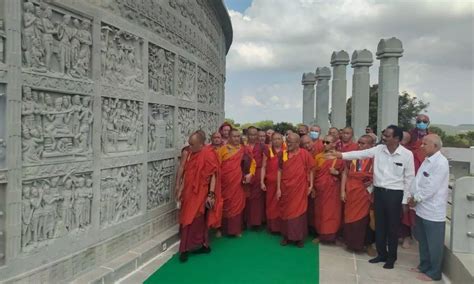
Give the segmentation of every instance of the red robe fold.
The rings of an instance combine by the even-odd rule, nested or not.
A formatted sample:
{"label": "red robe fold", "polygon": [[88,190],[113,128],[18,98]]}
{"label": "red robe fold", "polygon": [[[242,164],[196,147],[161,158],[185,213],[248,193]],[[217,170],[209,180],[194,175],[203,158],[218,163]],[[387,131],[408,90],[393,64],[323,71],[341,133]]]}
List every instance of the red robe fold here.
{"label": "red robe fold", "polygon": [[354,142],[350,141],[346,144],[345,144],[341,141],[340,151],[343,152],[355,151],[359,149],[358,144]]}
{"label": "red robe fold", "polygon": [[265,192],[261,190],[261,186],[260,182],[261,178],[261,171],[263,159],[263,156],[268,148],[262,143],[258,143],[253,146],[247,145],[247,149],[251,156],[255,160],[256,166],[256,170],[255,174],[252,178],[251,183],[247,186],[248,190],[247,201],[246,199],[245,217],[247,226],[260,226],[264,222],[265,216]]}
{"label": "red robe fold", "polygon": [[[215,195],[215,203],[213,209],[208,212],[207,219],[207,223],[208,227],[213,228],[218,228],[221,226],[223,210],[223,200],[221,186],[221,171],[220,164],[217,169],[216,176],[215,191],[214,189]],[[217,150],[213,148],[212,144],[205,147],[207,147],[212,150],[215,154],[218,159],[218,157]]]}
{"label": "red robe fold", "polygon": [[307,236],[307,222],[306,215],[308,199],[309,178],[308,173],[313,169],[313,160],[311,156],[306,150],[300,149],[291,157],[288,157],[288,160],[282,163],[281,176],[281,197],[279,201],[280,205],[280,212],[282,220],[282,233],[287,240],[294,241],[301,241]]}
{"label": "red robe fold", "polygon": [[315,208],[314,225],[321,241],[334,241],[336,237],[336,234],[341,225],[342,213],[342,206],[340,198],[340,180],[339,176],[334,176],[330,174],[330,169],[333,168],[342,173],[344,166],[344,162],[341,160],[324,160],[324,153],[321,153],[316,156],[316,161],[315,180],[314,184],[315,190]]}
{"label": "red robe fold", "polygon": [[267,158],[265,172],[265,180],[264,180],[266,187],[266,207],[266,211],[267,227],[270,232],[280,232],[280,222],[281,224],[279,204],[276,194],[277,192],[277,184],[278,166],[279,168],[278,159],[278,155],[273,150],[271,156],[269,152],[266,154]]}
{"label": "red robe fold", "polygon": [[241,233],[242,219],[242,213],[245,207],[246,198],[242,182],[242,178],[243,176],[241,164],[244,154],[244,148],[242,147],[230,157],[222,161],[221,166],[221,183],[223,202],[223,228],[224,234],[236,235]]}

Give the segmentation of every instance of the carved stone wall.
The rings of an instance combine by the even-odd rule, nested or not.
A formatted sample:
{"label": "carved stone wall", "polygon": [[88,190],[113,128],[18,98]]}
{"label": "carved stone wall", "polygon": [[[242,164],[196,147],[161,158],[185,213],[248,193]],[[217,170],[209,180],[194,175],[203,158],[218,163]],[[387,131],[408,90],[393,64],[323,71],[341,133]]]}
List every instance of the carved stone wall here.
{"label": "carved stone wall", "polygon": [[66,282],[163,232],[178,221],[174,201],[174,177],[181,147],[186,144],[189,134],[200,128],[209,134],[217,129],[224,116],[225,57],[232,40],[232,30],[229,18],[221,0],[11,0],[0,1],[0,282]]}

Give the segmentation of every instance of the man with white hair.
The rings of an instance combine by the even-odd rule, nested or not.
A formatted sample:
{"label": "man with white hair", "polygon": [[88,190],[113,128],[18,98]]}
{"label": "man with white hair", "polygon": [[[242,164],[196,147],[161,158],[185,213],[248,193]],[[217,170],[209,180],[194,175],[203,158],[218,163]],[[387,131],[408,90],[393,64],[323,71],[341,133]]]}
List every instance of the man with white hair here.
{"label": "man with white hair", "polygon": [[411,196],[408,200],[408,205],[416,210],[415,235],[419,243],[420,265],[410,270],[422,273],[416,278],[425,281],[437,281],[441,279],[445,231],[446,210],[448,195],[449,165],[447,159],[441,154],[442,142],[439,136],[435,134],[427,134],[422,141],[421,148],[426,155],[426,158],[421,165],[411,186],[410,191]]}

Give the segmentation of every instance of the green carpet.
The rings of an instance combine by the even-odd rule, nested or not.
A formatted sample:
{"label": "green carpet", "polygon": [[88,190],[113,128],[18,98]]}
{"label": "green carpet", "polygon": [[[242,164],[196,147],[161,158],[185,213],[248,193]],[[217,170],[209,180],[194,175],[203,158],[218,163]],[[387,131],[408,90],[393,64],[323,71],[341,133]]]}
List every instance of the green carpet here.
{"label": "green carpet", "polygon": [[206,255],[190,254],[187,263],[180,263],[177,254],[146,280],[144,284],[190,283],[194,284],[207,283],[224,283],[228,284],[247,283],[292,283],[304,284],[309,283],[313,284],[319,282],[319,248],[308,239],[304,248],[298,248],[293,245],[283,247],[279,244],[281,237],[272,235],[262,230],[258,232],[246,231],[241,238],[227,238],[213,239],[211,243],[212,252]]}

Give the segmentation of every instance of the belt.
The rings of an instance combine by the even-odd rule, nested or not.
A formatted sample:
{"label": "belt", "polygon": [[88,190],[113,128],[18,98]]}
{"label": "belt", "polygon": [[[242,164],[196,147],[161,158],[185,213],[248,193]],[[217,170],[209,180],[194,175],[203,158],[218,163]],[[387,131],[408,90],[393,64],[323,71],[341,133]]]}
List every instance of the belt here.
{"label": "belt", "polygon": [[382,192],[384,192],[391,190],[386,188],[374,186],[374,190]]}

